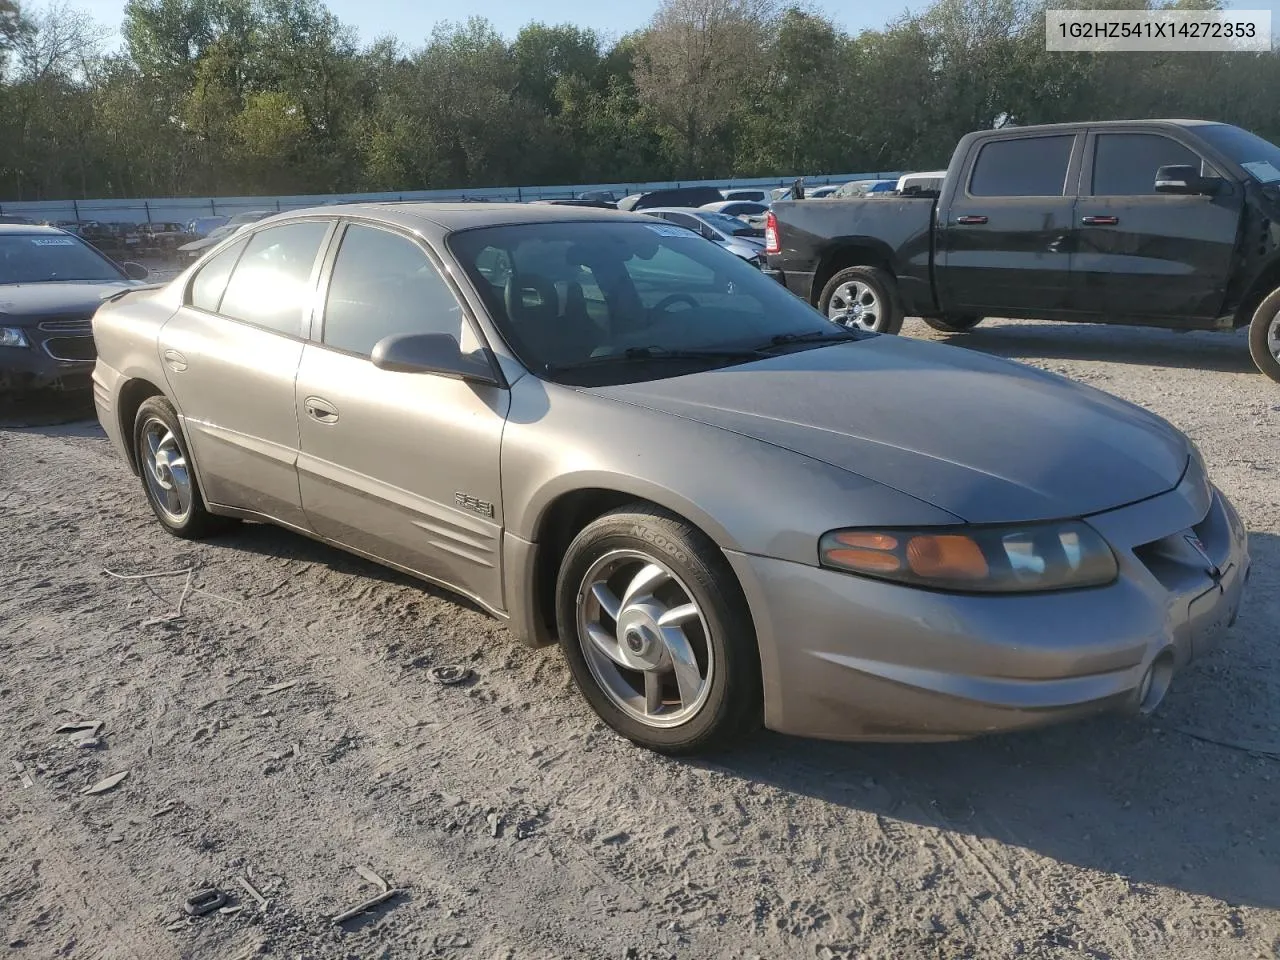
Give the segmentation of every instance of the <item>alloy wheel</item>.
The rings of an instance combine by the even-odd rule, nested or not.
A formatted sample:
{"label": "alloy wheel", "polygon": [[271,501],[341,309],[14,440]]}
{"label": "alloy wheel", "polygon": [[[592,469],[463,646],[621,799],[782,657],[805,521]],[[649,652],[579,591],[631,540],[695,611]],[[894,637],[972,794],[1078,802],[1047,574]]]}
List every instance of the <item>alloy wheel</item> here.
{"label": "alloy wheel", "polygon": [[665,564],[639,551],[621,550],[602,555],[585,573],[578,591],[578,637],[588,667],[599,685],[612,702],[632,718],[650,727],[671,728],[687,721],[701,709],[710,691],[715,664],[706,619],[687,586]]}
{"label": "alloy wheel", "polygon": [[840,285],[833,293],[828,304],[827,311],[828,318],[847,327],[875,331],[882,317],[882,306],[874,289],[868,284],[859,280],[853,280]]}
{"label": "alloy wheel", "polygon": [[193,502],[192,485],[186,454],[179,439],[164,421],[154,417],[147,420],[142,429],[144,447],[141,466],[150,492],[156,504],[170,522],[177,525],[184,523],[190,514]]}

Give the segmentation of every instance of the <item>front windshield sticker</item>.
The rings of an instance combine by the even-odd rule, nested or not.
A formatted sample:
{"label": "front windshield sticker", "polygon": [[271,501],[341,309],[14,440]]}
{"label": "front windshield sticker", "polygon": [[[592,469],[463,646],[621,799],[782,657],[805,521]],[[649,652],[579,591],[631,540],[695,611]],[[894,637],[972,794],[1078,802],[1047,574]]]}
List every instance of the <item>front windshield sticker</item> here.
{"label": "front windshield sticker", "polygon": [[75,241],[69,238],[62,238],[55,237],[51,238],[36,238],[31,241],[35,246],[75,246]]}
{"label": "front windshield sticker", "polygon": [[1268,161],[1242,162],[1243,167],[1254,177],[1260,181],[1266,183],[1280,181],[1280,171]]}
{"label": "front windshield sticker", "polygon": [[645,224],[648,228],[660,236],[667,237],[682,237],[697,236],[695,231],[681,226],[673,225],[669,225]]}

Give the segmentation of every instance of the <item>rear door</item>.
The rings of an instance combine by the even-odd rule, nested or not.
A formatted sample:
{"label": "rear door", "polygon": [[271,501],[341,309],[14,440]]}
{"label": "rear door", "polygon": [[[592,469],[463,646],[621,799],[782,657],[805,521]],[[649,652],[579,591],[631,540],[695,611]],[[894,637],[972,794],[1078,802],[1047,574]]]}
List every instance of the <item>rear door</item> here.
{"label": "rear door", "polygon": [[[303,506],[313,530],[330,540],[436,580],[501,610],[500,534],[503,520],[499,472],[500,441],[509,404],[508,390],[432,374],[391,372],[374,367],[369,358],[377,341],[394,334],[446,333],[458,338],[464,353],[482,347],[458,297],[420,240],[380,226],[352,222],[346,226],[321,284],[327,290],[325,303],[302,354],[294,396],[301,443],[298,471]],[[495,263],[502,251],[485,257]]]}
{"label": "rear door", "polygon": [[303,348],[303,331],[310,314],[320,251],[333,223],[308,219],[262,229],[218,253],[197,271],[186,290],[184,305],[162,329],[159,346],[170,388],[182,416],[204,496],[212,502],[247,510],[305,528],[297,477],[298,426],[294,406],[294,382]]}
{"label": "rear door", "polygon": [[1076,194],[1074,188],[1083,133],[1019,134],[1012,130],[1009,136],[978,141],[960,169],[961,178],[941,224],[937,261],[939,298],[948,312],[1011,316],[1056,317],[1069,311],[1071,248]]}
{"label": "rear door", "polygon": [[1209,325],[1222,309],[1239,229],[1243,198],[1239,187],[1225,178],[1214,196],[1161,194],[1154,191],[1155,174],[1160,165],[1192,165],[1207,177],[1219,174],[1196,150],[1191,139],[1180,136],[1177,131],[1123,130],[1108,128],[1090,132],[1082,171],[1076,243],[1072,258],[1075,309],[1112,320],[1177,318],[1191,325]]}

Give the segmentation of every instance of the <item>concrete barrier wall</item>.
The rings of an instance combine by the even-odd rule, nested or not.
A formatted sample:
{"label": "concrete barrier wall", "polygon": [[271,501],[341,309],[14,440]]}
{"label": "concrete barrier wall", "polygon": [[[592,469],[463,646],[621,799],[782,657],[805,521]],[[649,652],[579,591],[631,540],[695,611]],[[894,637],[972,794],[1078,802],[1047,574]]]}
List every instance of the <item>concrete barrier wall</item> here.
{"label": "concrete barrier wall", "polygon": [[[0,203],[0,214],[23,216],[38,220],[91,220],[139,223],[173,221],[184,223],[201,216],[227,216],[255,210],[280,211],[333,203],[388,200],[454,200],[468,198],[510,202],[570,198],[588,190],[612,191],[617,198],[634,193],[685,186],[712,186],[723,189],[773,188],[790,185],[796,177],[723,180],[689,180],[662,182],[478,188],[472,189],[290,196],[67,200]],[[806,177],[805,182],[809,187],[860,179],[897,178],[897,171]]]}

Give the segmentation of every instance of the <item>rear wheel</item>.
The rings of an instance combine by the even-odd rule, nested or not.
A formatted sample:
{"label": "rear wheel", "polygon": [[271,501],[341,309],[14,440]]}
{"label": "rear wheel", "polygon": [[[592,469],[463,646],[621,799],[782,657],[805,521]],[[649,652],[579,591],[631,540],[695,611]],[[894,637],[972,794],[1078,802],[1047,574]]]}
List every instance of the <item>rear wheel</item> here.
{"label": "rear wheel", "polygon": [[1252,318],[1249,328],[1249,342],[1251,355],[1259,370],[1274,381],[1280,382],[1280,288],[1265,297],[1258,306]]}
{"label": "rear wheel", "polygon": [[819,309],[832,321],[851,328],[891,334],[899,333],[903,322],[903,312],[894,278],[886,271],[871,266],[852,266],[838,272],[825,284],[819,299]]}
{"label": "rear wheel", "polygon": [[228,518],[212,515],[206,508],[194,478],[189,450],[176,412],[170,402],[162,397],[152,397],[141,404],[135,417],[134,430],[134,448],[146,497],[161,525],[173,535],[188,539],[200,539],[222,531],[234,522]]}
{"label": "rear wheel", "polygon": [[941,332],[950,333],[961,333],[969,331],[981,323],[984,318],[980,316],[947,316],[945,317],[923,317],[923,321],[931,328]]}
{"label": "rear wheel", "polygon": [[754,632],[742,593],[722,553],[704,534],[678,518],[642,503],[608,513],[591,523],[575,539],[564,556],[557,584],[557,614],[560,643],[577,687],[594,711],[616,732],[642,746],[668,754],[694,754],[723,746],[759,726],[762,710],[759,658]]}

